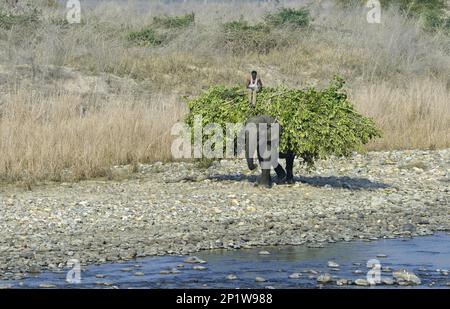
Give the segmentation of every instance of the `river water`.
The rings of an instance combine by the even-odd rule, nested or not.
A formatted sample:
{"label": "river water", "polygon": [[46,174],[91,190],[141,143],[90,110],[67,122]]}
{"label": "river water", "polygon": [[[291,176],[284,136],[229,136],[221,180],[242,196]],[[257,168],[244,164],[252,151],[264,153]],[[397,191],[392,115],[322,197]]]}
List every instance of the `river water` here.
{"label": "river water", "polygon": [[[368,269],[367,262],[371,259],[378,259],[382,267],[381,276],[385,278],[392,278],[392,273],[385,270],[389,268],[394,270],[403,269],[414,272],[423,282],[418,288],[450,288],[450,279],[448,272],[450,265],[450,233],[439,233],[431,236],[402,239],[391,239],[371,241],[360,241],[333,243],[326,244],[323,248],[312,248],[305,246],[286,246],[233,250],[216,250],[199,252],[195,255],[207,263],[201,264],[184,263],[186,256],[164,256],[143,258],[125,262],[82,267],[80,283],[66,283],[67,271],[55,272],[45,272],[38,275],[30,275],[19,281],[0,281],[0,285],[16,288],[36,288],[42,285],[53,285],[59,288],[272,288],[317,288],[317,274],[328,273],[336,278],[355,280],[359,278],[365,280]],[[330,269],[327,264],[330,260],[339,264],[339,270]],[[293,273],[302,273],[301,277],[297,279],[288,278]],[[323,288],[342,288],[334,284],[325,284]],[[267,282],[256,282],[255,277],[263,277]],[[196,270],[193,266],[203,266],[205,270]],[[236,275],[235,281],[227,278],[231,274]],[[269,251],[269,255],[262,255],[260,251]],[[381,285],[376,287],[399,287],[398,285],[392,286]],[[175,268],[177,273],[166,272]],[[358,287],[352,284],[345,287]]]}

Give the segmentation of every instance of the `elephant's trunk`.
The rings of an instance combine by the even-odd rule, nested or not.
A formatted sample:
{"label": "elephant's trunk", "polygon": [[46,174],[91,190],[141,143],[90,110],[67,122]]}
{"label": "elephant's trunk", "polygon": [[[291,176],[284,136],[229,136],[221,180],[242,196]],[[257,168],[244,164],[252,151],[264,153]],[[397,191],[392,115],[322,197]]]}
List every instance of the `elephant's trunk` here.
{"label": "elephant's trunk", "polygon": [[255,170],[257,166],[254,163],[254,158],[252,157],[246,157],[248,168],[251,170]]}
{"label": "elephant's trunk", "polygon": [[255,170],[257,166],[255,165],[254,160],[254,152],[250,149],[254,148],[250,145],[249,133],[247,130],[245,133],[245,154],[248,168],[251,170]]}

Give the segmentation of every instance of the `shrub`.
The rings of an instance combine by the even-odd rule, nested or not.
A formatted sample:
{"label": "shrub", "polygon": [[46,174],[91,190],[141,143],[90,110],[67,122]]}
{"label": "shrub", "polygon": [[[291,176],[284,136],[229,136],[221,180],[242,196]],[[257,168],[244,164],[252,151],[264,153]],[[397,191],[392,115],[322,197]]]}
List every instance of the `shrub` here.
{"label": "shrub", "polygon": [[219,47],[224,48],[236,54],[249,53],[247,52],[253,51],[260,53],[266,53],[277,46],[277,40],[272,34],[270,27],[261,23],[255,25],[251,25],[246,21],[240,20],[226,23],[222,25],[223,29],[222,35],[219,39]]}
{"label": "shrub", "polygon": [[195,15],[194,13],[190,13],[182,16],[156,16],[153,18],[153,22],[154,26],[158,27],[169,28],[167,29],[180,28],[185,28],[190,26],[194,24],[195,22]]}
{"label": "shrub", "polygon": [[0,8],[0,28],[8,30],[15,26],[23,27],[30,26],[34,26],[40,22],[40,15],[41,17],[40,11],[36,8],[27,7],[27,8],[20,12],[9,12],[8,10],[4,10]]}
{"label": "shrub", "polygon": [[[445,0],[379,0],[383,8],[396,7],[402,12],[406,14],[410,17],[423,19],[424,28],[428,30],[435,30],[439,28],[445,28],[448,18],[445,14],[446,9],[448,9],[448,5]],[[364,5],[368,2],[364,0],[339,0],[338,3],[345,7],[357,5]]]}
{"label": "shrub", "polygon": [[137,31],[133,31],[128,34],[128,39],[129,41],[138,45],[150,45],[157,46],[162,44],[164,40],[163,41],[163,36],[157,33],[154,29],[148,27]]}
{"label": "shrub", "polygon": [[289,26],[298,28],[307,27],[310,22],[310,15],[309,10],[305,9],[300,9],[282,8],[274,13],[270,13],[266,14],[264,18],[267,24],[277,27],[284,26]]}
{"label": "shrub", "polygon": [[247,94],[239,87],[228,88],[223,86],[213,87],[196,99],[189,101],[188,104],[190,111],[185,121],[189,126],[193,126],[195,116],[202,116],[203,125],[215,123],[221,125],[224,129],[226,123],[244,123],[250,116],[261,115],[268,115],[276,117],[283,130],[280,146],[281,151],[291,150],[309,164],[313,164],[316,159],[325,158],[330,155],[347,156],[355,150],[361,150],[363,145],[381,134],[371,119],[364,117],[355,111],[343,88],[344,81],[337,76],[329,87],[321,90],[313,88],[304,89],[272,88],[264,88],[259,94],[256,108],[250,107]]}

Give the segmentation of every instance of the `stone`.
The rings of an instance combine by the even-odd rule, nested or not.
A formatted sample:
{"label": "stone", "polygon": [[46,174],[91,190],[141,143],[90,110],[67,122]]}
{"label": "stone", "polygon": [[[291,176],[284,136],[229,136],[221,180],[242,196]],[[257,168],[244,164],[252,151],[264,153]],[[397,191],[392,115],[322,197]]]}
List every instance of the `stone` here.
{"label": "stone", "polygon": [[339,268],[340,266],[339,264],[333,261],[328,261],[327,266],[330,268]]}
{"label": "stone", "polygon": [[261,251],[257,254],[262,255],[270,255],[270,252],[268,251]]}
{"label": "stone", "polygon": [[336,282],[336,283],[338,286],[342,286],[347,285],[349,281],[346,279],[338,279]]}
{"label": "stone", "polygon": [[395,279],[391,278],[386,277],[388,278],[383,277],[381,280],[381,283],[385,285],[392,285],[394,284],[394,280]]}
{"label": "stone", "polygon": [[416,232],[416,226],[413,224],[409,223],[402,225],[402,231],[404,232],[408,232],[412,233]]}
{"label": "stone", "polygon": [[393,271],[393,276],[397,281],[399,284],[401,283],[405,285],[419,285],[422,283],[421,282],[420,278],[413,273],[406,270],[399,270],[394,272]]}
{"label": "stone", "polygon": [[203,260],[202,260],[199,258],[195,256],[192,256],[187,258],[183,261],[186,263],[197,264],[197,263],[199,264],[203,264],[207,262]]}
{"label": "stone", "polygon": [[317,278],[317,282],[320,283],[329,283],[333,280],[332,279],[331,275],[326,273],[326,274],[319,275]]}
{"label": "stone", "polygon": [[192,269],[197,270],[201,270],[199,271],[205,270],[208,268],[200,265],[197,265],[192,267],[194,268]]}
{"label": "stone", "polygon": [[265,278],[257,276],[255,279],[256,282],[266,282],[267,280]]}
{"label": "stone", "polygon": [[292,273],[290,276],[289,274],[289,278],[292,279],[298,279],[302,277],[302,274],[300,273]]}
{"label": "stone", "polygon": [[368,286],[369,284],[369,282],[367,280],[363,279],[356,279],[355,282],[356,285],[361,286]]}
{"label": "stone", "polygon": [[238,277],[237,276],[233,274],[230,274],[226,276],[226,279],[229,280],[236,280]]}
{"label": "stone", "polygon": [[48,283],[41,283],[43,284],[39,284],[39,288],[45,288],[43,289],[52,288],[56,288],[56,285]]}

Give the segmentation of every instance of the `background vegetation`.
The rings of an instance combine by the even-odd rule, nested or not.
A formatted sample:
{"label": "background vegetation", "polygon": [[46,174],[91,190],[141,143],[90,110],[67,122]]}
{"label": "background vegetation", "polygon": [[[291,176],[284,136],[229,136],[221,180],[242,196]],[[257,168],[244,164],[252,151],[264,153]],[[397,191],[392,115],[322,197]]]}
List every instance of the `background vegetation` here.
{"label": "background vegetation", "polygon": [[[183,97],[194,98],[212,85],[242,85],[250,70],[257,69],[265,85],[296,88],[308,86],[324,87],[333,75],[339,74],[347,80],[346,88],[359,113],[373,118],[385,135],[366,146],[370,150],[417,148],[441,148],[450,146],[450,46],[448,1],[383,1],[382,24],[368,24],[366,20],[367,8],[359,1],[242,1],[229,3],[225,1],[193,1],[174,3],[153,2],[144,6],[139,1],[122,2],[106,1],[96,6],[83,6],[82,23],[70,25],[65,21],[65,8],[55,2],[22,0],[18,8],[12,9],[2,2],[0,14],[0,178],[7,181],[29,179],[63,179],[68,173],[74,180],[105,175],[111,165],[158,160],[170,160],[170,129],[173,123],[182,119],[187,111]],[[61,87],[68,70],[78,73]],[[109,90],[99,92],[100,82]],[[95,87],[83,90],[84,85],[93,83]],[[88,112],[80,116],[80,106]]]}

